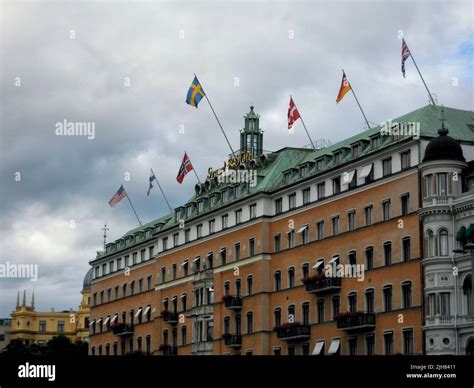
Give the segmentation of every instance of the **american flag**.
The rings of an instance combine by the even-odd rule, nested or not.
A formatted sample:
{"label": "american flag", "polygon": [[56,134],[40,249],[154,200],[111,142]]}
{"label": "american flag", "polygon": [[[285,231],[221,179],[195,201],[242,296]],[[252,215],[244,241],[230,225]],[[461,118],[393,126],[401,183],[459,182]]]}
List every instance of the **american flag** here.
{"label": "american flag", "polygon": [[113,207],[120,202],[123,198],[127,196],[127,194],[123,186],[124,185],[121,185],[117,192],[114,195],[110,200],[109,203],[110,207]]}
{"label": "american flag", "polygon": [[402,58],[401,69],[404,79],[405,77],[405,62],[408,58],[410,56],[410,52],[406,43],[403,38],[402,40]]}
{"label": "american flag", "polygon": [[193,167],[189,158],[186,152],[185,152],[182,163],[181,165],[176,180],[181,184],[186,174],[192,170],[193,170]]}

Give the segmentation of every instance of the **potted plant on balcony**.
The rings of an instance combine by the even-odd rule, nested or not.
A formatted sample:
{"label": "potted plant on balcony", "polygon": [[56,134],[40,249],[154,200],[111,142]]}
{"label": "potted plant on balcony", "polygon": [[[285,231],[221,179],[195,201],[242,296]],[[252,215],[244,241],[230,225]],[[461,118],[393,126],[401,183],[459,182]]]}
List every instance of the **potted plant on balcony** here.
{"label": "potted plant on balcony", "polygon": [[353,318],[360,316],[363,313],[356,311],[354,312],[347,312],[339,313],[334,316],[334,320],[335,319]]}
{"label": "potted plant on balcony", "polygon": [[287,322],[280,325],[274,327],[273,330],[274,331],[279,331],[292,328],[295,327],[300,326],[300,322]]}

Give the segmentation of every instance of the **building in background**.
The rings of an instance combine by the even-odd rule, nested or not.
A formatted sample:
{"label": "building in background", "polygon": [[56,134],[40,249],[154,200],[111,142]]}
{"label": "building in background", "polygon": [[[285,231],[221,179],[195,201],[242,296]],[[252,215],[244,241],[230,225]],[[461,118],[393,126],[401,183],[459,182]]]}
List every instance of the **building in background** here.
{"label": "building in background", "polygon": [[60,311],[40,312],[35,310],[34,292],[31,297],[31,302],[29,306],[26,303],[26,293],[25,291],[20,305],[20,294],[18,293],[16,308],[11,315],[11,323],[10,340],[21,340],[26,344],[31,344],[46,345],[49,340],[58,335],[64,335],[73,342],[78,341],[88,341],[89,323],[90,284],[92,271],[89,270],[83,282],[82,300],[78,311]]}
{"label": "building in background", "polygon": [[[421,262],[424,257],[424,238],[419,211],[426,203],[422,189],[422,161],[427,145],[438,134],[440,108],[429,105],[325,148],[317,149],[287,147],[275,152],[264,152],[259,116],[252,107],[245,119],[238,162],[230,158],[224,168],[210,171],[204,184],[196,184],[194,197],[173,212],[131,231],[111,243],[90,262],[93,269],[90,339],[90,353],[94,355],[124,354],[137,351],[152,354],[249,354],[380,355],[424,353],[424,288]],[[473,112],[445,107],[445,125],[458,141],[466,159],[474,160]],[[439,164],[437,171],[448,173],[452,167]],[[244,179],[235,178],[243,171],[249,172]],[[331,276],[327,269],[337,269],[335,276]],[[470,270],[464,265],[464,278]],[[252,172],[256,172],[256,181],[251,180]]]}
{"label": "building in background", "polygon": [[10,332],[9,334],[11,327],[11,319],[9,318],[0,318],[0,353],[6,348],[10,341]]}
{"label": "building in background", "polygon": [[[439,135],[428,143],[420,169],[422,178],[422,206],[419,212],[423,226],[424,248],[424,258],[422,262],[424,277],[425,309],[425,323],[423,328],[426,339],[426,354],[431,355],[447,354],[451,355],[474,354],[474,299],[472,293],[472,270],[474,262],[474,162],[470,151],[471,161],[467,164],[461,143],[449,136],[443,122]],[[474,130],[472,124],[470,129]]]}

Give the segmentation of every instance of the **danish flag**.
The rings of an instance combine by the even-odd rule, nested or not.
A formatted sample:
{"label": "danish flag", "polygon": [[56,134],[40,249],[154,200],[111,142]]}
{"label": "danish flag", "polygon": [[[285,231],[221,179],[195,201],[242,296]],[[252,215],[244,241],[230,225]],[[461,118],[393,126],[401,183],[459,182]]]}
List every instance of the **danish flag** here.
{"label": "danish flag", "polygon": [[298,110],[292,98],[291,96],[288,110],[288,129],[291,129],[293,125],[300,117],[299,111]]}

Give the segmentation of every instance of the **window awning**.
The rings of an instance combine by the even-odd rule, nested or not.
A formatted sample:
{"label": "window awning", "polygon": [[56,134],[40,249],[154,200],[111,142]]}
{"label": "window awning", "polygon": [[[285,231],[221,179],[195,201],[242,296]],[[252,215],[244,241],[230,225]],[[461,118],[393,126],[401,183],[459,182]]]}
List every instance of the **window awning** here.
{"label": "window awning", "polygon": [[224,247],[220,249],[220,252],[226,251],[226,248]]}
{"label": "window awning", "polygon": [[365,178],[370,174],[373,167],[373,164],[368,164],[370,165],[363,166],[360,172],[359,177],[360,179],[364,179]]}
{"label": "window awning", "polygon": [[173,296],[172,299],[172,300],[176,300],[177,298],[177,296]]}
{"label": "window awning", "polygon": [[207,257],[213,256],[213,252],[209,252],[207,255]]}
{"label": "window awning", "polygon": [[349,185],[351,182],[354,176],[356,170],[352,170],[352,171],[347,172],[347,176],[346,173],[343,173],[342,178],[342,184],[345,185]]}
{"label": "window awning", "polygon": [[97,321],[93,320],[89,323],[89,326],[92,326],[94,323],[95,325],[95,322]]}
{"label": "window awning", "polygon": [[340,257],[338,256],[333,257],[329,262],[329,263],[333,264],[331,263],[338,261]]}
{"label": "window awning", "polygon": [[138,317],[142,312],[142,308],[140,307],[137,311],[135,315],[135,317]]}
{"label": "window awning", "polygon": [[308,228],[309,225],[305,225],[301,226],[298,230],[297,233],[301,233]]}
{"label": "window awning", "polygon": [[316,264],[312,267],[315,269],[318,269],[324,264],[324,260],[323,259],[319,259],[321,260],[318,260]]}
{"label": "window awning", "polygon": [[150,312],[151,306],[147,306],[144,312],[144,315],[148,314],[149,310]]}
{"label": "window awning", "polygon": [[465,236],[466,240],[474,241],[474,224],[469,224],[471,225],[467,228]]}
{"label": "window awning", "polygon": [[111,317],[107,317],[104,321],[103,324],[104,326],[109,322],[110,318]]}
{"label": "window awning", "polygon": [[101,321],[102,323],[102,318],[98,318],[100,319],[97,319],[96,323],[99,324]]}
{"label": "window awning", "polygon": [[118,316],[118,314],[115,314],[111,320],[111,323],[115,322],[117,320]]}
{"label": "window awning", "polygon": [[324,340],[320,340],[318,341],[317,341],[312,353],[312,355],[320,355],[322,350],[323,350],[325,341]]}
{"label": "window awning", "polygon": [[180,265],[183,266],[188,265],[188,261],[187,260],[185,261]]}
{"label": "window awning", "polygon": [[288,229],[289,230],[285,233],[290,234],[292,232],[294,232],[294,228],[292,228]]}
{"label": "window awning", "polygon": [[335,354],[338,352],[340,345],[340,340],[339,338],[337,339],[333,339],[331,342],[330,349],[329,347],[328,354]]}
{"label": "window awning", "polygon": [[198,257],[194,259],[193,262],[196,262],[200,260],[200,257]]}
{"label": "window awning", "polygon": [[456,241],[463,242],[465,241],[466,237],[466,227],[462,226],[458,231],[456,235]]}

